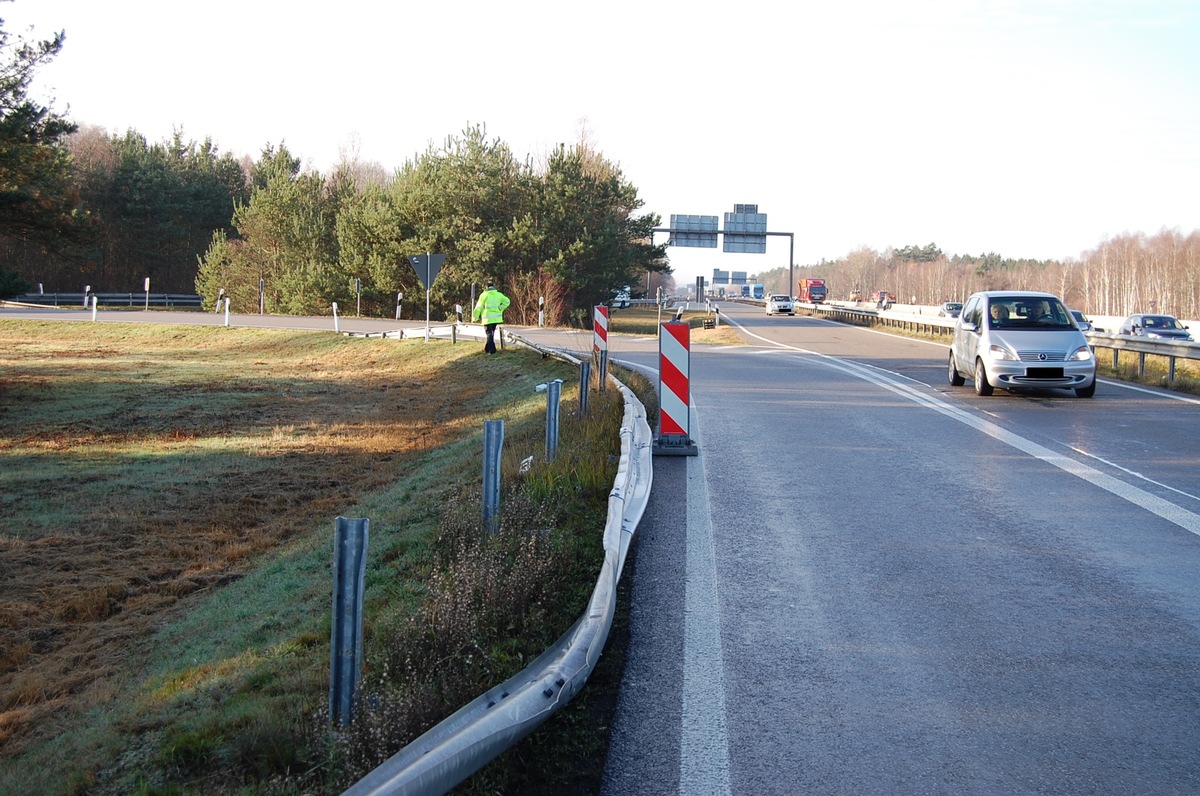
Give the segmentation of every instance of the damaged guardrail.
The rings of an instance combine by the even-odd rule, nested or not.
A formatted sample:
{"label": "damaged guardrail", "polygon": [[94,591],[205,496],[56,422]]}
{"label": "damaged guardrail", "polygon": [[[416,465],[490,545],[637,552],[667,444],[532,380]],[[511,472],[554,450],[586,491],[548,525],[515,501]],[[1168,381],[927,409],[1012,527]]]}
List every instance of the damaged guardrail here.
{"label": "damaged guardrail", "polygon": [[[346,796],[375,796],[444,794],[530,733],[578,693],[595,667],[609,635],[616,606],[617,590],[630,542],[644,512],[652,483],[652,436],[644,406],[627,386],[612,378],[626,405],[621,428],[621,453],[603,533],[604,560],[591,598],[583,614],[566,633],[524,670],[471,701],[398,752],[345,792]],[[501,339],[577,365],[580,360],[505,332]]]}

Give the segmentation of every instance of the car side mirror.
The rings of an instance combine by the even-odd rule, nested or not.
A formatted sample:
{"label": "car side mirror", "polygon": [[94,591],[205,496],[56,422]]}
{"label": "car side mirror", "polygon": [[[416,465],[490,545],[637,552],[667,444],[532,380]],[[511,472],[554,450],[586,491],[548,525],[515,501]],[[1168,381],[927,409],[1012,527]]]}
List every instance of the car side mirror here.
{"label": "car side mirror", "polygon": [[974,322],[968,321],[961,321],[961,328],[966,331],[972,332],[977,330],[977,326]]}

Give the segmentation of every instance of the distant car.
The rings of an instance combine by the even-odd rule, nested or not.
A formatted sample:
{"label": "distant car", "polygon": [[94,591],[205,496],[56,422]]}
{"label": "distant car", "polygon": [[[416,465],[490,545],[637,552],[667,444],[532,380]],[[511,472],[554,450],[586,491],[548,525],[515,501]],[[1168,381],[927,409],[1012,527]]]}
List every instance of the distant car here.
{"label": "distant car", "polygon": [[1141,336],[1151,339],[1165,339],[1191,342],[1193,339],[1187,327],[1183,325],[1173,316],[1160,314],[1133,314],[1126,318],[1121,327],[1120,334],[1124,335]]}
{"label": "distant car", "polygon": [[938,313],[939,317],[944,317],[957,318],[961,312],[963,306],[961,302],[946,301],[942,304]]}
{"label": "distant car", "polygon": [[1070,313],[1080,330],[1086,332],[1095,330],[1091,322],[1084,314],[1084,313],[1078,310],[1070,310]]}
{"label": "distant car", "polygon": [[771,294],[767,300],[765,306],[767,315],[784,314],[791,315],[795,315],[794,304],[791,297],[783,294]]}
{"label": "distant car", "polygon": [[1096,361],[1088,342],[1061,301],[1054,294],[1026,291],[988,291],[974,294],[968,298],[955,324],[948,363],[948,380],[952,386],[962,386],[968,377],[973,379],[976,393],[981,396],[991,395],[996,386],[1011,390],[1023,388],[1052,388],[1073,389],[1079,398],[1092,398],[1096,387]]}

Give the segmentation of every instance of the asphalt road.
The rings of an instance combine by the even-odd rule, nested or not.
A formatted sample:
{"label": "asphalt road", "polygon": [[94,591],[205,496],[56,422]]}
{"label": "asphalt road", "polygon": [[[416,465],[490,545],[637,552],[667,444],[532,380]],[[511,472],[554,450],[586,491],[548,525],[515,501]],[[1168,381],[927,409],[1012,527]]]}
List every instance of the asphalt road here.
{"label": "asphalt road", "polygon": [[[654,491],[633,548],[630,649],[605,777],[605,794],[1106,794],[1200,793],[1200,434],[1200,403],[1102,381],[1093,400],[1054,391],[986,397],[946,384],[946,347],[800,317],[766,318],[760,310],[734,306],[724,310],[753,346],[693,349],[691,362],[694,456],[656,458]],[[656,345],[610,338],[610,357],[654,365]]]}

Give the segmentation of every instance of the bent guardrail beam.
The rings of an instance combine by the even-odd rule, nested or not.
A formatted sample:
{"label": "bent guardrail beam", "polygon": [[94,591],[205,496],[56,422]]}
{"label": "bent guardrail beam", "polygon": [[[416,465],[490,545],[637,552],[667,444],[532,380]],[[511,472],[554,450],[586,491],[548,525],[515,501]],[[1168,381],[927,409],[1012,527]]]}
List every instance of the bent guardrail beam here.
{"label": "bent guardrail beam", "polygon": [[[582,688],[600,657],[612,625],[620,579],[630,541],[645,510],[652,482],[651,432],[644,407],[630,389],[614,378],[626,404],[621,429],[621,453],[604,529],[604,559],[593,594],[584,613],[559,640],[522,671],[468,703],[394,755],[345,792],[346,796],[419,796],[446,793],[538,727]],[[542,346],[507,332],[506,340],[577,365],[578,359]]]}

